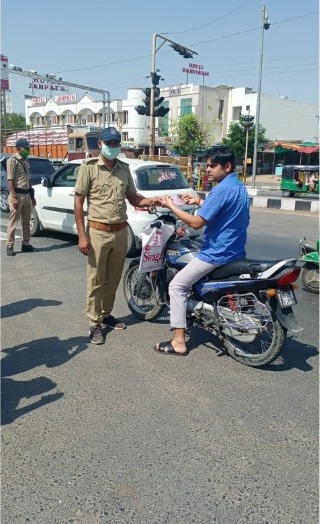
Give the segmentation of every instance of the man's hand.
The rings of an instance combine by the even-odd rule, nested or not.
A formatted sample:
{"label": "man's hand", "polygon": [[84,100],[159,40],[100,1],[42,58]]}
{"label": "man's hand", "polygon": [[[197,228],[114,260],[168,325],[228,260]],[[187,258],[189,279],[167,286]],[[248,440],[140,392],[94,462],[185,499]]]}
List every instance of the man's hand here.
{"label": "man's hand", "polygon": [[16,196],[11,196],[11,198],[12,204],[15,209],[17,209],[19,205],[19,201],[17,196],[15,195]]}
{"label": "man's hand", "polygon": [[171,198],[167,196],[161,198],[161,203],[162,207],[165,207],[173,211],[175,208],[175,207],[173,203]]}
{"label": "man's hand", "polygon": [[187,195],[180,194],[179,197],[184,203],[190,205],[194,204],[199,205],[199,201],[200,199],[198,195],[195,196],[191,194],[187,194]]}
{"label": "man's hand", "polygon": [[82,236],[79,236],[78,248],[81,253],[87,257],[91,249],[91,244],[86,234]]}
{"label": "man's hand", "polygon": [[36,199],[34,198],[31,199],[33,207],[35,207],[37,202],[36,203]]}

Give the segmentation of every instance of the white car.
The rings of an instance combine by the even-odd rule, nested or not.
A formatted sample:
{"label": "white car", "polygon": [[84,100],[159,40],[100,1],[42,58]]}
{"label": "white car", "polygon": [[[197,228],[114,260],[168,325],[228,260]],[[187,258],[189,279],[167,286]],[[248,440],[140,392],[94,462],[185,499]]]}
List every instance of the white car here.
{"label": "white car", "polygon": [[[31,236],[36,236],[45,230],[50,230],[74,234],[78,234],[75,221],[74,210],[74,201],[76,177],[80,164],[87,161],[79,159],[71,161],[62,166],[53,176],[44,178],[40,184],[34,187],[37,204],[33,211],[31,222]],[[135,184],[139,193],[146,197],[151,197],[163,194],[176,198],[180,194],[196,194],[189,186],[186,179],[178,166],[166,163],[119,157],[122,161],[128,164]],[[141,234],[144,228],[148,227],[153,218],[146,208],[136,208],[127,201],[128,227],[128,255],[133,255],[141,246]],[[183,204],[181,208],[191,213],[196,210],[196,206]],[[189,229],[191,237],[200,237],[200,231]],[[158,213],[169,213],[166,208],[158,208]]]}

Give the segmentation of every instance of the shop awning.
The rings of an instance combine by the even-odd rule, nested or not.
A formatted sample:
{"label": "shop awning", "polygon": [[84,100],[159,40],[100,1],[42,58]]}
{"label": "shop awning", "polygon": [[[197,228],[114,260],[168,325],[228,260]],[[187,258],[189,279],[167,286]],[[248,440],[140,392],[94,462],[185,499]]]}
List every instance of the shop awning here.
{"label": "shop awning", "polygon": [[299,144],[295,144],[283,142],[275,142],[275,152],[278,153],[284,153],[290,151],[297,151],[300,153],[310,154],[314,153],[319,152],[319,144],[308,142],[303,143]]}

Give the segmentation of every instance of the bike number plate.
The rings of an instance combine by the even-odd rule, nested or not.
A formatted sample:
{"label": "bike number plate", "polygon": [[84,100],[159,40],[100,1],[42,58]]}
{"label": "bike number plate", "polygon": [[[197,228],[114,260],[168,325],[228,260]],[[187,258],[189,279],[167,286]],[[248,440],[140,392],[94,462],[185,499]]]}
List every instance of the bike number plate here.
{"label": "bike number plate", "polygon": [[277,297],[279,301],[281,308],[284,308],[289,307],[296,304],[297,302],[293,290],[289,290],[285,291],[277,291]]}

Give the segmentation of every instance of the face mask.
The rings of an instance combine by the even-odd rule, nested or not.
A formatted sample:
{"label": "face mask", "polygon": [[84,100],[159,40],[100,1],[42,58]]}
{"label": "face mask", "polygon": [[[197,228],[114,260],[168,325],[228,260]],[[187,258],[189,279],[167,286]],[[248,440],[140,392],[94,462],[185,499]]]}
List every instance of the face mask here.
{"label": "face mask", "polygon": [[114,159],[119,155],[121,147],[114,147],[112,148],[104,144],[103,143],[101,150],[102,155],[107,159],[109,160],[113,160]]}
{"label": "face mask", "polygon": [[23,158],[27,158],[29,156],[30,152],[30,151],[25,149],[20,152],[22,153],[20,153]]}

